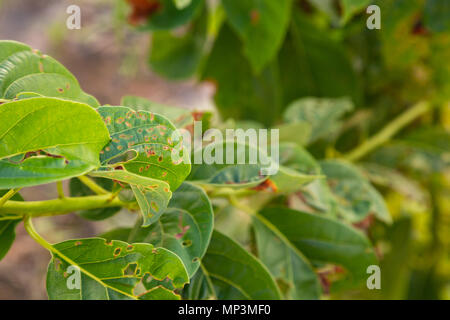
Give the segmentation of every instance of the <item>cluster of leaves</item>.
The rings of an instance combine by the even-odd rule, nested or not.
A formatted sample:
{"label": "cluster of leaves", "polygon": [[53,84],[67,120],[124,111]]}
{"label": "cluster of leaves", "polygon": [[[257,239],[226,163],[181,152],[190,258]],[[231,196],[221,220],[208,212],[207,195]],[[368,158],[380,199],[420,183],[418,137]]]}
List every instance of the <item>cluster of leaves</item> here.
{"label": "cluster of leaves", "polygon": [[[150,2],[161,4],[158,9],[143,15],[134,24],[138,30],[151,33],[151,48],[148,61],[153,71],[174,81],[191,77],[212,83],[216,88],[215,103],[227,127],[246,128],[274,127],[280,129],[280,139],[291,146],[282,145],[286,157],[280,172],[299,182],[298,171],[326,175],[328,180],[317,180],[304,187],[300,202],[306,202],[313,211],[330,212],[339,219],[366,228],[374,223],[369,216],[387,223],[393,215],[395,225],[372,228],[372,240],[382,246],[395,240],[392,246],[400,250],[402,243],[411,248],[401,259],[395,258],[396,253],[389,253],[382,266],[391,284],[384,288],[382,298],[435,297],[449,294],[450,247],[448,205],[449,130],[450,70],[450,8],[447,0],[218,0],[189,0],[177,7],[174,0],[155,0]],[[422,100],[435,108],[393,140],[390,125],[385,132],[391,136],[380,144],[364,144],[368,137],[374,136],[393,119]],[[320,160],[318,170],[306,157],[304,147],[317,159],[338,157],[352,150],[359,144],[366,146],[343,157],[354,162],[363,159],[357,166]],[[366,26],[367,19],[366,8],[374,4],[380,7],[381,30],[369,30]],[[270,179],[280,190],[291,194],[288,198],[290,206],[298,185],[289,180],[285,183],[277,176]],[[391,216],[386,212],[386,205],[366,179],[376,184],[390,202]],[[427,240],[413,240],[415,232]],[[395,277],[402,272],[411,276]],[[135,1],[127,1],[132,8]]]}
{"label": "cluster of leaves", "polygon": [[[132,210],[130,203],[136,203],[141,215],[134,228],[113,230],[97,238],[68,240],[57,244],[44,244],[52,254],[47,277],[48,296],[53,299],[164,299],[185,297],[191,299],[215,298],[228,299],[278,299],[282,297],[298,299],[315,299],[320,297],[321,291],[317,269],[329,263],[337,264],[345,268],[342,279],[354,285],[364,280],[366,267],[377,262],[369,240],[360,232],[334,218],[339,216],[350,221],[361,221],[372,211],[388,222],[389,217],[380,195],[352,165],[338,161],[317,162],[302,146],[287,142],[281,146],[281,170],[273,177],[261,175],[262,164],[209,165],[201,164],[190,165],[189,150],[185,150],[176,126],[190,128],[195,117],[186,110],[161,106],[137,97],[125,97],[121,106],[99,106],[96,100],[83,92],[72,74],[55,60],[17,42],[1,41],[0,45],[2,54],[1,73],[2,96],[0,134],[0,189],[13,190],[88,175],[91,182],[95,181],[108,198],[80,213],[82,217],[94,220],[105,219],[119,211],[127,189],[134,194],[126,207]],[[325,214],[316,214],[299,211],[280,206],[270,206],[251,213],[257,257],[214,228],[213,206],[210,198],[225,198],[231,201],[248,191],[250,202],[260,194],[263,198],[256,201],[266,203],[286,194],[297,192],[305,196],[306,204]],[[14,229],[24,215],[28,231],[40,242],[44,242],[27,221],[36,212],[25,207],[14,207],[21,199],[17,194],[0,208],[1,218],[2,258],[14,239]],[[307,119],[311,103],[325,110],[334,104],[328,100],[308,100],[293,106],[287,110],[290,121],[312,122],[310,138],[322,136],[321,118]],[[94,198],[81,180],[71,179],[71,194],[83,204]],[[81,273],[81,288],[74,289],[67,285],[69,266],[77,266]],[[65,206],[71,198],[64,198],[52,208],[44,207],[45,215],[67,210]],[[243,149],[248,157],[251,146],[239,149],[236,144],[236,160]],[[334,182],[331,189],[321,174],[326,173]],[[349,101],[338,101],[344,111],[349,107]],[[117,197],[116,208],[106,204]],[[181,161],[173,161],[173,152],[181,156]],[[366,189],[368,193],[351,193],[355,189]]]}
{"label": "cluster of leaves", "polygon": [[[222,122],[208,114],[159,105],[138,97],[124,97],[119,107],[100,106],[97,100],[83,92],[74,76],[56,61],[20,43],[0,41],[0,187],[4,195],[0,203],[0,259],[5,255],[14,239],[14,229],[23,218],[28,233],[53,254],[47,275],[47,290],[50,299],[318,299],[325,294],[362,287],[367,278],[366,267],[379,263],[373,243],[378,237],[367,232],[373,221],[395,235],[399,221],[393,221],[384,199],[372,182],[424,201],[422,186],[448,166],[449,135],[441,126],[440,114],[421,121],[400,139],[374,151],[375,147],[415,119],[408,113],[389,125],[377,135],[377,131],[412,102],[425,99],[431,102],[418,105],[416,118],[429,110],[421,106],[448,101],[448,71],[436,62],[446,50],[432,55],[427,46],[445,46],[449,28],[436,6],[449,7],[441,1],[381,1],[387,31],[374,36],[365,31],[364,19],[352,19],[369,1],[341,1],[338,9],[335,1],[253,0],[224,0],[213,6],[207,0],[149,0],[128,2],[134,7],[131,21],[143,30],[151,30],[153,43],[150,62],[154,70],[170,78],[178,79],[198,74],[200,79],[211,79],[217,84],[216,103],[222,118],[232,118]],[[257,164],[190,164],[189,156],[223,147],[216,141],[197,150],[185,150],[179,129],[192,129],[194,119],[203,119],[205,128],[255,128],[272,127],[280,130],[280,169],[274,176],[260,175],[265,161]],[[82,217],[93,220],[106,219],[122,209],[141,212],[134,227],[115,229],[91,239],[76,239],[48,245],[32,228],[30,217],[79,210]],[[16,192],[19,188],[60,181],[70,179],[71,197],[28,204]],[[67,286],[70,266],[77,266],[81,274],[81,289]],[[374,133],[374,138],[361,145],[367,152],[338,157]],[[245,151],[244,159],[257,146],[236,144],[235,157]],[[411,31],[411,37],[398,43],[406,30]],[[427,88],[426,93],[418,95],[414,87]],[[426,28],[428,36],[421,36],[417,28]],[[364,163],[350,162],[363,156],[367,156]],[[173,161],[173,154],[181,155],[181,161]],[[424,71],[427,77],[411,77]],[[377,107],[377,119],[369,117]],[[365,42],[374,40],[373,49]],[[434,188],[440,186],[433,178]],[[387,260],[395,258],[396,250]]]}

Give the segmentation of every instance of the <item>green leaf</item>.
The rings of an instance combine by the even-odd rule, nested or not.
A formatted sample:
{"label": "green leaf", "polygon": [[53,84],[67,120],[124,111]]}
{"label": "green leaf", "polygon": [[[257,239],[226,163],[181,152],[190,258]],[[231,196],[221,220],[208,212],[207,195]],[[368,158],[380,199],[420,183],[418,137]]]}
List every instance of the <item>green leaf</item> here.
{"label": "green leaf", "polygon": [[323,178],[319,164],[315,160],[305,149],[293,143],[283,143],[279,145],[280,160],[280,167],[278,173],[269,178],[274,184],[278,192],[295,192],[304,188],[304,185],[309,183],[315,180]]}
{"label": "green leaf", "polygon": [[290,17],[292,0],[281,0],[277,1],[269,0],[250,0],[246,1],[238,0],[226,0],[222,2],[228,18],[228,22],[239,35],[244,44],[244,52],[256,73],[261,72],[268,63],[274,59],[284,39],[288,26]]}
{"label": "green leaf", "polygon": [[32,92],[49,97],[62,98],[87,103],[95,108],[99,105],[97,100],[93,97],[83,92],[74,76],[62,65],[54,59],[18,42],[10,41],[0,41],[0,78],[0,97],[10,99],[15,98],[22,92]]}
{"label": "green leaf", "polygon": [[353,110],[353,105],[350,99],[344,98],[335,99],[317,98],[303,98],[294,102],[288,106],[283,115],[284,120],[288,123],[295,123],[299,122],[300,124],[307,123],[311,125],[311,131],[308,143],[312,143],[322,138],[326,138],[336,132],[340,128],[341,124],[340,120],[344,114]]}
{"label": "green leaf", "polygon": [[7,89],[4,94],[4,98],[9,99],[17,98],[21,93],[28,92],[32,92],[44,96],[65,99],[85,103],[94,107],[98,107],[99,105],[98,101],[92,96],[87,94],[82,91],[77,81],[66,76],[54,73],[35,73],[23,77],[13,82]]}
{"label": "green leaf", "polygon": [[183,183],[174,193],[167,209],[161,217],[158,223],[148,228],[140,228],[137,232],[130,234],[132,229],[120,229],[112,233],[108,233],[103,236],[109,239],[126,239],[133,242],[137,242],[150,243],[154,245],[163,247],[175,253],[183,262],[191,278],[196,272],[209,244],[213,228],[213,212],[211,204],[205,192],[200,188],[188,183]]}
{"label": "green leaf", "polygon": [[321,289],[318,277],[307,258],[283,235],[267,220],[258,215],[253,218],[253,225],[255,232],[258,256],[277,280],[287,286],[287,290],[283,293],[286,299],[317,299],[320,297]]}
{"label": "green leaf", "polygon": [[208,251],[202,261],[202,270],[205,276],[202,281],[208,281],[210,292],[217,298],[221,300],[233,300],[237,299],[244,300],[277,300],[281,298],[276,284],[270,274],[260,261],[249,253],[238,244],[226,236],[216,231],[214,231]]}
{"label": "green leaf", "polygon": [[205,44],[207,39],[207,22],[206,13],[198,18],[189,28],[186,33],[180,36],[175,34],[171,31],[157,31],[152,34],[152,48],[149,61],[150,65],[154,71],[170,79],[177,80],[188,78],[194,75],[198,69],[203,56]]}
{"label": "green leaf", "polygon": [[[182,138],[173,124],[163,116],[144,111],[135,111],[126,107],[101,107],[97,109],[104,120],[112,138],[111,142],[101,151],[100,158],[103,166],[111,166],[116,167],[120,165],[130,172],[145,177],[166,182],[170,185],[171,191],[176,190],[190,172],[189,154],[183,147]],[[130,152],[134,153],[134,157],[130,159],[126,158]],[[114,160],[114,164],[109,163]]]}
{"label": "green leaf", "polygon": [[108,131],[98,114],[89,105],[52,98],[31,98],[2,104],[0,110],[0,127],[0,188],[5,189],[37,185],[65,179],[84,174],[99,166],[99,153],[109,139]]}
{"label": "green leaf", "polygon": [[316,26],[306,17],[298,13],[294,13],[291,27],[279,55],[279,71],[283,93],[283,104],[286,105],[301,97],[322,97],[331,98],[350,97],[356,105],[360,105],[362,98],[361,87],[352,65],[351,61],[343,47],[329,36],[328,29],[324,30]]}
{"label": "green leaf", "polygon": [[[210,143],[202,149],[194,150],[191,162],[193,163],[191,173],[187,180],[194,181],[216,187],[241,188],[250,188],[256,186],[265,181],[268,177],[262,173],[262,169],[268,169],[272,164],[271,159],[262,151],[258,148],[244,143],[228,141]],[[233,153],[226,151],[229,146]],[[250,161],[252,158],[257,161]],[[208,162],[214,161],[213,164]]]}
{"label": "green leaf", "polygon": [[193,124],[194,119],[190,110],[185,109],[176,107],[162,105],[157,103],[152,102],[147,99],[139,97],[133,96],[124,96],[121,101],[121,105],[134,109],[136,111],[147,111],[167,117],[177,128],[184,128]]}
{"label": "green leaf", "polygon": [[431,31],[436,32],[450,32],[450,3],[445,0],[427,0],[426,3],[424,13],[424,18],[425,24]]}
{"label": "green leaf", "polygon": [[[260,122],[267,126],[271,125],[279,118],[281,107],[281,90],[279,80],[279,71],[276,63],[272,63],[265,68],[259,75],[254,75],[250,65],[246,58],[241,52],[242,45],[238,38],[232,31],[229,26],[225,24],[221,29],[206,63],[202,75],[202,80],[209,80],[216,84],[217,90],[215,96],[215,102],[223,118],[233,118],[239,120],[255,120]],[[233,54],[229,54],[230,48],[234,48]]]}
{"label": "green leaf", "polygon": [[[11,247],[15,239],[15,230],[16,226],[20,223],[22,219],[6,214],[4,215],[0,215],[0,261],[3,259]],[[23,201],[23,198],[17,193],[10,199],[17,201]],[[6,194],[9,190],[0,190],[0,198]]]}
{"label": "green leaf", "polygon": [[351,276],[351,280],[356,282],[363,281],[367,278],[366,270],[369,265],[377,264],[377,260],[375,256],[374,251],[369,241],[361,232],[334,219],[327,218],[319,215],[306,213],[286,208],[264,208],[259,214],[266,219],[274,226],[301,252],[309,259],[313,262],[327,262],[337,264],[342,266],[350,272]]}
{"label": "green leaf", "polygon": [[364,219],[369,213],[374,213],[377,218],[387,223],[393,222],[383,198],[378,192],[360,172],[357,168],[350,164],[341,161],[333,160],[321,161],[321,166],[323,173],[327,176],[329,185],[336,200],[336,209],[338,214],[345,219],[347,219],[351,222],[358,222]]}
{"label": "green leaf", "polygon": [[22,43],[10,40],[1,40],[0,43],[0,64],[10,56],[16,53],[23,51],[31,51],[31,49],[29,46]]}
{"label": "green leaf", "polygon": [[138,28],[141,30],[162,30],[173,29],[189,22],[201,8],[203,4],[203,0],[191,0],[190,3],[182,8],[179,8],[178,2],[176,5],[174,0],[157,0],[159,3],[159,9],[150,15],[146,23]]}
{"label": "green leaf", "polygon": [[140,207],[143,218],[143,226],[145,227],[150,225],[159,220],[160,216],[164,213],[171,197],[172,193],[168,184],[160,180],[153,179],[138,175],[122,170],[116,170],[112,171],[101,171],[91,172],[90,175],[94,177],[98,177],[107,178],[130,184],[132,190]]}
{"label": "green leaf", "polygon": [[[48,267],[47,280],[47,291],[50,300],[93,300],[154,299],[160,297],[163,289],[152,289],[141,293],[136,290],[139,283],[152,279],[163,280],[168,278],[175,288],[182,288],[189,280],[185,269],[179,258],[171,252],[162,248],[156,248],[149,244],[140,243],[130,244],[120,241],[108,241],[98,238],[70,240],[53,245],[52,254],[52,259]],[[68,271],[69,266],[77,267],[81,276],[79,288],[68,288],[71,280]]]}
{"label": "green leaf", "polygon": [[342,19],[343,23],[347,23],[354,15],[362,11],[370,5],[373,1],[369,0],[342,0],[341,5],[342,3]]}

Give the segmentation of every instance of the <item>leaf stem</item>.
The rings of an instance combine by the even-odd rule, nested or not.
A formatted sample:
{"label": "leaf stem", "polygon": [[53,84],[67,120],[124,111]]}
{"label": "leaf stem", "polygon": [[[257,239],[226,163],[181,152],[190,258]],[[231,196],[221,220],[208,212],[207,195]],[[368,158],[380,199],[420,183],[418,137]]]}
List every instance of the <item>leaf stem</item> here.
{"label": "leaf stem", "polygon": [[86,176],[79,176],[78,179],[90,189],[95,193],[98,195],[102,195],[110,193],[96,183],[90,178]]}
{"label": "leaf stem", "polygon": [[59,199],[39,201],[29,201],[25,202],[21,201],[9,201],[0,208],[0,214],[6,214],[29,215],[35,217],[60,215],[76,211],[112,207],[119,207],[134,208],[134,203],[126,203],[117,198],[111,200],[111,194],[80,197],[67,197],[63,199]]}
{"label": "leaf stem", "polygon": [[58,196],[60,199],[64,199],[65,198],[65,194],[64,193],[62,181],[57,181],[56,184],[57,188]]}
{"label": "leaf stem", "polygon": [[50,251],[50,252],[54,252],[54,250],[53,246],[39,235],[36,231],[32,223],[31,218],[31,217],[27,215],[24,219],[24,227],[25,229],[31,237],[32,238],[43,247]]}
{"label": "leaf stem", "polygon": [[381,145],[388,141],[403,128],[420,116],[430,110],[430,104],[425,101],[418,103],[404,112],[384,127],[383,129],[350,152],[342,157],[345,159],[352,162],[356,161],[360,159]]}
{"label": "leaf stem", "polygon": [[0,208],[10,199],[19,191],[20,191],[20,188],[16,188],[18,189],[12,189],[8,191],[5,195],[0,198]]}
{"label": "leaf stem", "polygon": [[256,215],[257,213],[257,212],[248,206],[242,203],[233,195],[230,195],[227,197],[230,203],[231,204],[238,209],[239,209],[251,215]]}

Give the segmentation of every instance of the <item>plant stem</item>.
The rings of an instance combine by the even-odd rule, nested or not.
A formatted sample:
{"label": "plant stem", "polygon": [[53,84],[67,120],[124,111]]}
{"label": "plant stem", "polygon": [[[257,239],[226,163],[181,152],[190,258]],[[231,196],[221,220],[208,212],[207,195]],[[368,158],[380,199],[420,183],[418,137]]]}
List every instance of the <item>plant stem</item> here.
{"label": "plant stem", "polygon": [[78,179],[90,189],[95,193],[98,195],[102,195],[110,193],[96,183],[90,178],[86,176],[79,176]]}
{"label": "plant stem", "polygon": [[251,215],[256,215],[257,213],[257,212],[248,206],[240,202],[234,195],[227,196],[230,203],[231,204],[238,209],[239,209]]}
{"label": "plant stem", "polygon": [[56,184],[57,188],[58,196],[60,199],[64,199],[65,198],[65,194],[64,194],[62,181],[57,181]]}
{"label": "plant stem", "polygon": [[50,251],[50,252],[54,252],[54,250],[53,246],[39,235],[34,228],[30,216],[25,216],[24,221],[24,227],[25,229],[32,238],[43,247]]}
{"label": "plant stem", "polygon": [[0,208],[10,199],[21,189],[19,188],[15,189],[12,189],[7,192],[4,196],[0,198]]}
{"label": "plant stem", "polygon": [[388,141],[396,134],[407,125],[420,116],[430,110],[430,104],[427,102],[420,102],[415,105],[407,110],[388,124],[379,132],[372,137],[367,140],[359,146],[352,151],[345,155],[343,158],[349,161],[356,161],[360,159],[381,145]]}
{"label": "plant stem", "polygon": [[4,206],[0,208],[0,214],[5,214],[5,213],[21,215],[29,215],[34,217],[60,215],[76,211],[112,207],[119,207],[134,208],[134,203],[126,203],[117,198],[111,200],[111,194],[104,194],[106,195],[101,195],[81,197],[67,197],[63,199],[59,199],[40,201],[29,201],[25,202],[21,201],[8,201]]}

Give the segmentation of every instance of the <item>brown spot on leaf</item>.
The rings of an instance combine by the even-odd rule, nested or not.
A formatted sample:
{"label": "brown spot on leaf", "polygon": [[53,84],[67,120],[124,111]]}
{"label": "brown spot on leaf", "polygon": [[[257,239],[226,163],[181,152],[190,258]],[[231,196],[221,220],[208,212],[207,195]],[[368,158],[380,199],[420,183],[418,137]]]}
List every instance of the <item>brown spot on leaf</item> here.
{"label": "brown spot on leaf", "polygon": [[132,7],[132,11],[128,18],[129,23],[133,25],[138,25],[143,23],[153,14],[162,8],[162,3],[158,0],[127,0],[128,4]]}

